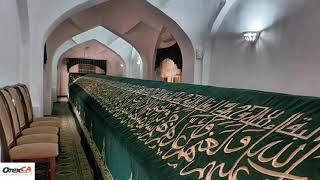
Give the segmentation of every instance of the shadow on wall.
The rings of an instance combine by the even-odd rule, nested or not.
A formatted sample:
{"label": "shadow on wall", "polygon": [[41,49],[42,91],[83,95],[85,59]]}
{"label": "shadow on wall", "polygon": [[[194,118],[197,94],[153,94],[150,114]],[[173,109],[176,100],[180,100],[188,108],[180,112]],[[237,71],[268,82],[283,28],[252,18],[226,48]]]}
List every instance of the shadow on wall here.
{"label": "shadow on wall", "polygon": [[226,19],[221,30],[217,35],[214,45],[213,65],[211,67],[211,84],[218,86],[251,89],[270,91],[301,95],[319,96],[320,86],[314,84],[319,76],[319,71],[317,67],[319,67],[319,38],[318,33],[320,29],[320,25],[313,23],[319,16],[318,8],[320,4],[319,1],[311,1],[306,5],[300,7],[300,11],[292,11],[291,13],[276,19],[271,25],[264,28],[263,29],[260,37],[254,46],[250,46],[250,44],[246,43],[240,34],[231,32],[233,29],[230,24],[234,23],[233,26],[237,26],[238,19],[237,14],[233,14]]}
{"label": "shadow on wall", "polygon": [[243,56],[248,57],[247,59],[254,59],[258,61],[267,53],[270,52],[270,53],[279,46],[280,45],[283,38],[284,34],[277,34],[276,29],[281,28],[282,24],[286,22],[288,17],[289,16],[286,16],[281,19],[275,22],[269,26],[259,31],[260,35],[258,37],[257,41],[253,43],[249,42],[246,41],[242,33],[223,32],[219,32],[217,35],[218,39],[225,40],[231,44],[230,49],[239,49],[240,52],[243,52]]}

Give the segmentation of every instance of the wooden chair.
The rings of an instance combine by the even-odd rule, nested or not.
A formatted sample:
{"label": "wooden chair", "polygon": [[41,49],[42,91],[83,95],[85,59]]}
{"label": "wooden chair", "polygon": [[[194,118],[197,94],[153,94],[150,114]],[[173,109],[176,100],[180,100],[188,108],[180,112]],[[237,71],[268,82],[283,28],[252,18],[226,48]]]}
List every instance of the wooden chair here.
{"label": "wooden chair", "polygon": [[61,119],[57,117],[51,117],[53,116],[45,117],[35,117],[33,116],[32,107],[32,103],[30,94],[28,89],[26,85],[21,84],[17,84],[19,85],[14,86],[19,92],[21,95],[27,116],[27,123],[31,126],[29,127],[42,126],[48,126],[61,127]]}
{"label": "wooden chair", "polygon": [[10,114],[8,110],[5,105],[6,103],[4,97],[0,95],[0,138],[3,146],[4,154],[4,162],[10,161],[21,162],[48,162],[50,169],[50,176],[51,180],[56,180],[56,157],[59,155],[58,144],[54,143],[34,143],[18,145],[16,139],[14,135],[14,129],[10,120]]}
{"label": "wooden chair", "polygon": [[14,111],[11,113],[9,103],[12,103],[11,104],[12,107],[13,105],[11,100],[8,104],[8,102],[4,94],[8,95],[4,90],[0,89],[0,97],[1,95],[4,101],[4,104],[6,108],[5,110],[8,112],[9,117],[5,119],[10,119],[10,122],[13,130],[13,134],[16,140],[16,144],[19,145],[24,144],[45,142],[52,143],[57,143],[59,142],[59,138],[57,134],[43,133],[36,134],[22,135],[19,125],[16,112]]}
{"label": "wooden chair", "polygon": [[8,91],[4,90],[5,89],[0,89],[0,93],[4,96],[7,103],[9,107],[10,112],[12,116],[13,124],[15,126],[13,126],[16,132],[21,132],[21,135],[41,134],[47,133],[45,134],[54,134],[59,135],[59,128],[56,127],[44,126],[37,127],[27,128],[27,125],[26,125],[24,112],[23,112],[21,103],[17,102],[17,100],[13,99]]}

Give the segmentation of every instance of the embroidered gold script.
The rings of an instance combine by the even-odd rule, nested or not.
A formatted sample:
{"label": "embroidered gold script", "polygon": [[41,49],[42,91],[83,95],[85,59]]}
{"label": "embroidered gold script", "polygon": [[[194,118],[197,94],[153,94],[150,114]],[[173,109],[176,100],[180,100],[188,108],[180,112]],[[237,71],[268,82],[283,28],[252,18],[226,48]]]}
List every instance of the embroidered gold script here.
{"label": "embroidered gold script", "polygon": [[152,88],[114,81],[90,77],[83,77],[76,81],[77,85],[98,102],[103,109],[118,119],[117,123],[127,127],[138,140],[144,143],[146,147],[153,149],[156,155],[167,163],[168,167],[178,169],[181,176],[195,175],[200,179],[212,179],[216,177],[222,177],[230,179],[236,179],[241,176],[261,174],[265,177],[272,177],[280,179],[307,179],[307,175],[295,173],[295,169],[300,166],[308,159],[315,161],[319,158],[319,132],[320,128],[311,117],[302,112],[292,113],[279,109],[251,104],[243,104],[201,95],[182,92],[175,92],[159,88]]}

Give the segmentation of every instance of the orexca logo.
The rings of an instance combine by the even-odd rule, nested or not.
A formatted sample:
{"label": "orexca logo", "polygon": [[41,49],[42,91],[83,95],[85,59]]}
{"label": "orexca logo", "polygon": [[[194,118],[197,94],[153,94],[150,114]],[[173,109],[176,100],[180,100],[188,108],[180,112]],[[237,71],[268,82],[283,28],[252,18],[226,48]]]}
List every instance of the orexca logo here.
{"label": "orexca logo", "polygon": [[0,180],[35,180],[35,163],[31,162],[16,162],[4,163],[0,162]]}
{"label": "orexca logo", "polygon": [[32,173],[32,168],[29,166],[24,166],[20,168],[14,168],[4,167],[2,170],[2,172],[6,174],[7,173],[19,174],[20,173]]}

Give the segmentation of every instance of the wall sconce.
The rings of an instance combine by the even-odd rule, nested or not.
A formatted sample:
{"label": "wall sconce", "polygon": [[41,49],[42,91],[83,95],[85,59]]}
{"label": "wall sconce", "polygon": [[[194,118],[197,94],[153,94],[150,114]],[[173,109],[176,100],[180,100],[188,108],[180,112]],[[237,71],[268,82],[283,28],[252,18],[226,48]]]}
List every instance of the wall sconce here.
{"label": "wall sconce", "polygon": [[250,43],[254,44],[258,39],[260,35],[260,32],[249,31],[247,32],[243,32],[242,34],[245,40]]}

